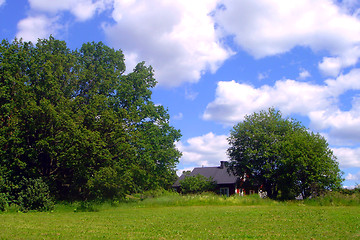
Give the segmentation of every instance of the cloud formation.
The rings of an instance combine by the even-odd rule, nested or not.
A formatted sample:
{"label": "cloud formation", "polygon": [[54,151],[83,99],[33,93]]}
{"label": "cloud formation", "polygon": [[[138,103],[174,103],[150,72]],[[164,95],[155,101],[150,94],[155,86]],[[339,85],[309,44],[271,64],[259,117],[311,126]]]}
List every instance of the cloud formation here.
{"label": "cloud formation", "polygon": [[[231,0],[201,0],[197,1],[187,0],[170,1],[158,0],[60,0],[53,1],[43,0],[28,0],[30,5],[28,17],[19,22],[17,36],[29,40],[46,37],[51,33],[56,36],[60,29],[66,28],[66,24],[60,20],[63,12],[68,12],[75,17],[76,22],[84,22],[102,13],[110,14],[113,21],[100,23],[107,38],[112,47],[122,49],[131,64],[144,60],[155,68],[155,74],[160,85],[171,87],[178,86],[186,82],[195,83],[199,81],[204,72],[214,72],[234,53],[224,39],[234,37],[234,43],[256,58],[260,58],[285,53],[297,46],[309,47],[316,52],[325,50],[328,54],[318,64],[318,68],[324,75],[335,77],[345,68],[357,64],[360,54],[360,21],[353,9],[357,6],[356,2],[350,0],[342,1],[342,5],[330,0],[295,0],[291,1],[283,0],[260,0],[256,1],[248,0],[237,1]],[[299,75],[301,79],[307,75]],[[45,18],[51,21],[44,21]]]}
{"label": "cloud formation", "polygon": [[155,68],[155,75],[160,85],[170,86],[177,86],[185,82],[197,82],[204,71],[209,71],[214,73],[228,57],[232,55],[232,51],[226,49],[219,39],[214,26],[214,21],[210,13],[216,6],[216,0],[211,1],[207,0],[196,1],[188,0],[177,1],[147,0],[136,0],[132,1],[116,1],[114,5],[113,18],[116,22],[115,24],[106,24],[103,26],[105,33],[111,44],[117,48],[123,48],[126,54],[135,54],[139,60],[145,60]]}
{"label": "cloud formation", "polygon": [[339,105],[339,97],[347,91],[360,89],[360,69],[354,69],[347,74],[341,75],[335,79],[329,79],[323,85],[319,85],[308,82],[302,82],[288,79],[276,81],[275,86],[264,85],[258,88],[256,88],[248,84],[240,83],[233,81],[220,81],[217,86],[215,100],[208,104],[203,115],[204,120],[211,120],[220,122],[227,125],[232,125],[243,120],[244,116],[271,107],[278,107],[285,115],[296,114],[308,117],[312,128],[319,130],[330,129],[330,136],[346,139],[352,139],[360,143],[360,111],[360,98],[357,97],[353,98],[352,107],[349,111],[342,111]]}
{"label": "cloud formation", "polygon": [[211,132],[210,133],[200,136],[188,139],[185,144],[180,141],[177,145],[178,149],[183,153],[182,160],[183,163],[187,164],[191,163],[197,166],[218,166],[220,161],[227,161],[228,158],[226,154],[226,151],[228,147],[227,136],[225,135],[217,135]]}
{"label": "cloud formation", "polygon": [[35,11],[51,13],[55,14],[64,11],[68,11],[74,15],[78,21],[84,21],[89,19],[93,17],[96,12],[101,12],[106,9],[111,7],[113,0],[55,0],[51,1],[45,0],[29,0],[31,10]]}
{"label": "cloud formation", "polygon": [[250,0],[235,1],[231,0],[222,0],[223,7],[215,15],[216,21],[224,32],[224,35],[233,35],[235,43],[256,58],[260,58],[288,52],[296,46],[310,47],[314,52],[324,50],[329,52],[330,56],[324,58],[319,67],[324,75],[336,76],[342,68],[354,65],[357,61],[360,55],[359,47],[360,31],[360,21],[356,16],[350,15],[346,12],[342,11],[340,7],[330,0],[295,0],[291,1],[283,0],[260,0],[256,1]]}
{"label": "cloud formation", "polygon": [[49,17],[45,15],[37,15],[35,16],[30,16],[20,21],[17,26],[18,30],[17,34],[17,38],[22,38],[26,41],[36,42],[38,38],[47,38],[52,34],[56,34],[61,28],[61,27],[57,22],[57,18],[55,17]]}
{"label": "cloud formation", "polygon": [[333,151],[335,155],[338,159],[340,167],[343,168],[355,167],[360,168],[360,148],[350,149],[352,148],[333,148]]}
{"label": "cloud formation", "polygon": [[355,181],[359,181],[360,179],[360,172],[357,172],[359,173],[353,174],[349,173],[345,178],[347,180]]}
{"label": "cloud formation", "polygon": [[[30,8],[27,18],[23,19],[19,24],[17,36],[22,37],[26,40],[33,40],[46,37],[51,33],[56,36],[59,29],[67,27],[59,21],[63,12],[70,12],[78,22],[86,21],[103,12],[111,13],[112,22],[106,22],[100,23],[111,46],[123,50],[131,68],[133,67],[134,62],[145,61],[156,69],[155,75],[160,85],[171,87],[178,86],[186,82],[194,83],[200,80],[203,73],[208,71],[214,73],[233,53],[222,41],[215,28],[215,23],[211,13],[216,8],[217,0],[204,0],[196,1],[188,0],[174,1],[152,0],[65,0],[58,1],[37,0],[29,0]],[[36,31],[36,26],[40,26],[40,32]],[[46,18],[52,21],[39,21]]]}

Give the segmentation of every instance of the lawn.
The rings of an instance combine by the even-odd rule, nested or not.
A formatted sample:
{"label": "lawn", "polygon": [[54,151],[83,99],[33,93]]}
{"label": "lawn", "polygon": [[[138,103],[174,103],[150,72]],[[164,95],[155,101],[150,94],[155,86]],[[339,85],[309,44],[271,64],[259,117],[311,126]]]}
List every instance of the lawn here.
{"label": "lawn", "polygon": [[302,204],[268,204],[244,205],[217,205],[205,204],[201,206],[185,206],[181,205],[173,206],[156,206],[151,204],[137,205],[120,205],[116,207],[103,208],[96,212],[74,212],[74,209],[62,209],[47,213],[35,212],[22,213],[8,212],[0,214],[0,239],[360,239],[360,206],[306,206]]}

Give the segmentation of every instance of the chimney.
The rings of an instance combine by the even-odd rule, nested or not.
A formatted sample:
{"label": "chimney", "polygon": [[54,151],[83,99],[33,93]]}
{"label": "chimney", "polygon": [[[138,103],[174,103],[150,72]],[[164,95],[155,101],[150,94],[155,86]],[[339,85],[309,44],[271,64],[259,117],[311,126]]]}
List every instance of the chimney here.
{"label": "chimney", "polygon": [[220,161],[220,168],[222,169],[226,167],[228,163],[227,161]]}

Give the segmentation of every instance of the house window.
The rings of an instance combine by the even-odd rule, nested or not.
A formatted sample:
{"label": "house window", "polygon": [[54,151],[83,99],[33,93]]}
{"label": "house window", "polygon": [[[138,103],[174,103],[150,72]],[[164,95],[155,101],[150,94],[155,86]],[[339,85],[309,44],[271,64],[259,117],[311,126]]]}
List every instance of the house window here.
{"label": "house window", "polygon": [[229,188],[220,188],[220,195],[230,196],[229,195]]}

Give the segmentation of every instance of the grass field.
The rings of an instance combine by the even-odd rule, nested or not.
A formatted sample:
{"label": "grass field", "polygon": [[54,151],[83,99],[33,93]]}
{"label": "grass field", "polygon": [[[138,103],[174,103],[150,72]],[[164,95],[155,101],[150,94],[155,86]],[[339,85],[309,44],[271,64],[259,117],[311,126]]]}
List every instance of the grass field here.
{"label": "grass field", "polygon": [[30,212],[26,213],[8,212],[0,214],[0,239],[360,239],[360,206],[312,206],[296,203],[281,203],[270,201],[261,201],[250,198],[237,202],[232,199],[214,198],[193,199],[181,200],[177,199],[162,198],[130,204],[120,204],[116,206],[99,206],[95,212],[74,212],[74,206],[59,205],[53,212],[42,213],[38,212]]}

